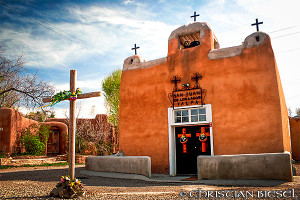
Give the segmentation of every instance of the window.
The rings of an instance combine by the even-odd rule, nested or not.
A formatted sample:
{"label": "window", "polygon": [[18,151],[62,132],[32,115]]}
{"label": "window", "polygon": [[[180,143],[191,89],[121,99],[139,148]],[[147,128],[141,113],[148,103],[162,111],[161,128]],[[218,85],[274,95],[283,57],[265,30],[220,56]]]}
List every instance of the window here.
{"label": "window", "polygon": [[191,122],[206,121],[206,109],[204,108],[200,108],[202,109],[191,109]]}
{"label": "window", "polygon": [[191,109],[176,110],[174,111],[175,123],[180,123],[197,122],[206,121],[206,108],[193,108]]}
{"label": "window", "polygon": [[182,123],[189,122],[189,114],[188,110],[177,110],[179,111],[175,111],[175,123]]}

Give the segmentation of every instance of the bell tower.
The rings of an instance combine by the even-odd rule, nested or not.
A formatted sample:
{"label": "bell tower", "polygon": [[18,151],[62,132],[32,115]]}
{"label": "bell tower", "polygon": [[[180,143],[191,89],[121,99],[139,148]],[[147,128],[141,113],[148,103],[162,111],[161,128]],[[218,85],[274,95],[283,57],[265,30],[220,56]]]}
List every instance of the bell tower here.
{"label": "bell tower", "polygon": [[209,25],[209,24],[201,22],[195,22],[190,24],[181,26],[172,32],[168,40],[168,56],[175,53],[179,50],[186,49],[188,49],[201,46],[201,48],[205,48],[208,53],[211,49],[217,49],[219,48],[219,44]]}

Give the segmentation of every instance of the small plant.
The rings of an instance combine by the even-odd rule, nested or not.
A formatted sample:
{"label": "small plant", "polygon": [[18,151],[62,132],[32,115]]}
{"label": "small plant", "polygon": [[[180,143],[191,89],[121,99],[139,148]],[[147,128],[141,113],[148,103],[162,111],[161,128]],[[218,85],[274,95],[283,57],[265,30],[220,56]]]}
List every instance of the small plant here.
{"label": "small plant", "polygon": [[67,198],[73,198],[84,195],[85,191],[84,190],[81,182],[77,179],[70,179],[70,176],[62,176],[61,178],[61,182],[58,183],[55,188],[51,191],[50,196],[54,197]]}

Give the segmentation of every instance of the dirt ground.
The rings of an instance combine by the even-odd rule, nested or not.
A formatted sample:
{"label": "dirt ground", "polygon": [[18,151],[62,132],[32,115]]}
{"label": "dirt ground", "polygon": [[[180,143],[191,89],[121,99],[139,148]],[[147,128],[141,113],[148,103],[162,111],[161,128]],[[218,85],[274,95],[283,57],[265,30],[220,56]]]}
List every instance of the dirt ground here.
{"label": "dirt ground", "polygon": [[[79,172],[84,169],[83,165],[76,166],[76,177],[80,178],[86,190],[86,195],[77,199],[198,199],[199,191],[199,187],[202,192],[202,199],[209,199],[204,197],[211,191],[214,199],[232,199],[231,195],[238,197],[234,199],[259,199],[265,199],[266,192],[275,191],[268,196],[273,200],[277,190],[277,195],[275,199],[300,199],[300,162],[296,166],[298,176],[294,176],[294,182],[275,181],[262,187],[238,185],[240,186],[205,185],[193,182],[189,183],[185,182],[176,183],[154,182],[150,182],[139,180],[118,179],[97,177],[91,177],[80,174]],[[66,165],[62,167],[20,167],[0,170],[0,199],[56,199],[49,197],[50,192],[59,181],[60,176],[68,174],[68,169]],[[294,198],[290,197],[293,191],[295,196],[299,196]],[[286,191],[286,198],[283,197],[283,191]],[[190,190],[193,197],[189,197]],[[253,193],[253,198],[250,194]],[[246,192],[248,190],[248,196]]]}

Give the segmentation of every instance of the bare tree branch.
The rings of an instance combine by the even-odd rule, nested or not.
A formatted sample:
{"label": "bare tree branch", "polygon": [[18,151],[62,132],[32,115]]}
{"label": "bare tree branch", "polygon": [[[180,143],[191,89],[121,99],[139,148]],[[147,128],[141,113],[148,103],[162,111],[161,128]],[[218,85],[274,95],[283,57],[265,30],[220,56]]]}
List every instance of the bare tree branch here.
{"label": "bare tree branch", "polygon": [[48,83],[43,81],[39,81],[37,75],[37,71],[32,75],[28,74],[26,69],[23,67],[24,63],[22,57],[24,56],[22,55],[14,59],[8,59],[5,55],[5,50],[0,47],[0,107],[8,107],[17,108],[21,105],[27,107],[35,108],[43,105],[42,98],[46,96],[52,96],[54,93],[54,87]]}

